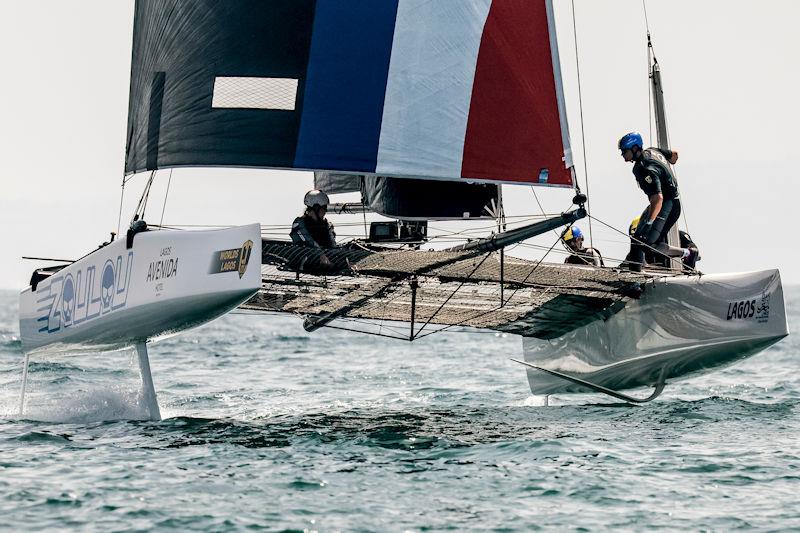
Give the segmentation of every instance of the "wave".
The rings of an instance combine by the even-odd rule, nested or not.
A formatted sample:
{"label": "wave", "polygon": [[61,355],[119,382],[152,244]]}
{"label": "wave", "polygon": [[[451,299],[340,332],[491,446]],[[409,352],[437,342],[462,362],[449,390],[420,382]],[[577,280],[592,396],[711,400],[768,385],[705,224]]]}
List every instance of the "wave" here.
{"label": "wave", "polygon": [[39,422],[70,424],[87,424],[99,422],[123,420],[146,420],[150,418],[149,413],[142,399],[140,390],[122,386],[110,387],[107,386],[70,392],[69,396],[49,397],[43,401],[38,397],[34,401],[29,397],[26,402],[24,413],[21,417],[15,417],[23,420]]}

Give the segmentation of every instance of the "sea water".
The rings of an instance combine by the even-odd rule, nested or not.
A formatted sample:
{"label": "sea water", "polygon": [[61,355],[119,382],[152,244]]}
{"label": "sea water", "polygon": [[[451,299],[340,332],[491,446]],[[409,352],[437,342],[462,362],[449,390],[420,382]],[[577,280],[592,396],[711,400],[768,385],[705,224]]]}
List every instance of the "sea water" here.
{"label": "sea water", "polygon": [[669,384],[660,399],[643,406],[620,405],[597,395],[554,396],[547,407],[529,393],[524,370],[508,358],[521,356],[521,341],[517,337],[480,331],[444,333],[411,343],[324,329],[307,335],[296,318],[283,316],[229,315],[206,326],[150,346],[151,365],[164,421],[146,421],[134,351],[31,358],[25,415],[17,416],[23,357],[17,326],[17,294],[0,291],[0,529],[163,530],[465,530],[600,529],[651,530],[800,529],[800,335],[800,287],[786,292],[791,336],[753,358],[706,376]]}

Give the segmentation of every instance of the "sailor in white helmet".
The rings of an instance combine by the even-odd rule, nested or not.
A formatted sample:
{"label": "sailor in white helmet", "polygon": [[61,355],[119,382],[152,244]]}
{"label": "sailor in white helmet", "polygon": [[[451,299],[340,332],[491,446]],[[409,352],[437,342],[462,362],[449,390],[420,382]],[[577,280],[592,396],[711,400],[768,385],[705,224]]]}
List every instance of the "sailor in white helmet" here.
{"label": "sailor in white helmet", "polygon": [[333,225],[325,218],[329,201],[327,194],[317,189],[307,192],[304,198],[305,209],[304,213],[293,221],[290,235],[294,243],[318,248],[327,249],[336,247],[335,235]]}

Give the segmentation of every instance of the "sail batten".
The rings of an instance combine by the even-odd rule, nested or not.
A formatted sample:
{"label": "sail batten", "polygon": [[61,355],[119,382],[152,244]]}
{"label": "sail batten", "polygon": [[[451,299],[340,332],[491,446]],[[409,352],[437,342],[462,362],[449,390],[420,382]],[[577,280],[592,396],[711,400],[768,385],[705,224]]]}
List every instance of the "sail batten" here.
{"label": "sail batten", "polygon": [[383,0],[377,3],[352,0],[136,0],[126,172],[186,166],[276,168],[457,181],[508,182],[572,186],[568,136],[562,108],[560,78],[546,0],[440,0]]}

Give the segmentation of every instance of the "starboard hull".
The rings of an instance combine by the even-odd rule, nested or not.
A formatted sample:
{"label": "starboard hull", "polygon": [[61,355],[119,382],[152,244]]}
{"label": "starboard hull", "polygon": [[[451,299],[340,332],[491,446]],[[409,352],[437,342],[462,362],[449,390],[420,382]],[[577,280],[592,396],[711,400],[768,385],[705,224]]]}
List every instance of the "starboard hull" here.
{"label": "starboard hull", "polygon": [[124,348],[139,342],[157,339],[207,322],[231,310],[253,295],[261,285],[260,258],[260,225],[252,225],[209,231],[183,231],[163,230],[143,232],[136,235],[130,249],[123,238],[95,251],[38,283],[36,289],[29,287],[20,294],[20,330],[23,349],[28,352],[103,350]]}
{"label": "starboard hull", "polygon": [[[647,282],[642,298],[630,302],[620,311],[606,320],[599,320],[552,340],[523,338],[524,361],[563,373],[615,390],[620,390],[656,384],[662,369],[666,368],[665,378],[669,381],[694,375],[730,364],[759,352],[788,335],[783,293],[779,272],[775,269],[760,272],[668,278]],[[588,392],[584,387],[532,369],[527,371],[529,384],[533,394],[549,394],[571,392]]]}

